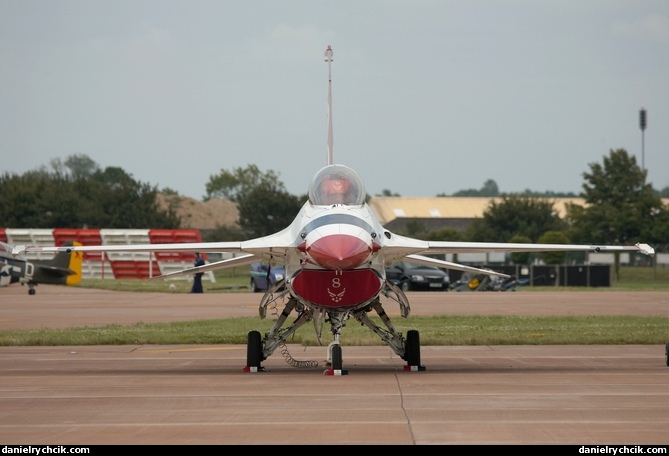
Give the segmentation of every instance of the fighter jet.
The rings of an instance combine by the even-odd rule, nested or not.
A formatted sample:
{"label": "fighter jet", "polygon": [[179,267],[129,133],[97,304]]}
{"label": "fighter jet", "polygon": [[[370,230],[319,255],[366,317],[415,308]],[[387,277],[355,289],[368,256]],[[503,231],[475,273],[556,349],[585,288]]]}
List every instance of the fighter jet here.
{"label": "fighter jet", "polygon": [[279,263],[285,266],[285,278],[268,289],[260,300],[259,315],[265,319],[268,307],[279,308],[280,312],[271,330],[263,335],[256,329],[248,332],[246,373],[264,371],[262,363],[280,347],[304,324],[311,322],[320,341],[324,327],[329,326],[333,341],[327,345],[327,375],[343,375],[349,372],[343,368],[342,333],[347,321],[352,319],[369,328],[405,362],[404,371],[421,371],[419,331],[411,330],[404,334],[397,330],[385,309],[386,303],[397,303],[402,319],[410,316],[410,305],[406,295],[394,282],[386,279],[386,268],[402,260],[444,268],[508,278],[505,274],[433,258],[425,255],[491,252],[536,252],[559,251],[614,252],[639,252],[653,256],[655,250],[645,243],[627,246],[429,241],[398,235],[383,227],[365,201],[366,193],[363,181],[353,169],[333,161],[332,108],[332,75],[333,50],[329,45],[323,57],[328,66],[328,111],[327,158],[325,166],[316,172],[309,185],[308,198],[291,224],[279,232],[263,237],[234,242],[214,242],[170,244],[31,247],[16,247],[14,252],[153,252],[225,252],[239,254],[236,257],[160,276],[158,278],[209,271],[259,262]]}

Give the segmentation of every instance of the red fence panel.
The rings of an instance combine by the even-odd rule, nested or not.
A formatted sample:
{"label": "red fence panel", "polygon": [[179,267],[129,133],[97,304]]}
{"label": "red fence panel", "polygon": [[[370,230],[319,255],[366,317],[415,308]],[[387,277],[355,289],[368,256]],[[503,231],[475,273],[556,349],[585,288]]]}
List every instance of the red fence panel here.
{"label": "red fence panel", "polygon": [[159,264],[155,261],[151,262],[146,261],[114,261],[110,262],[115,279],[147,279],[152,276],[154,277],[160,274]]}
{"label": "red fence panel", "polygon": [[[66,228],[60,228],[52,230],[56,246],[62,246],[67,240],[76,241],[85,246],[88,245],[101,245],[102,241],[99,229],[88,229]],[[84,260],[96,260],[100,261],[102,258],[102,252],[84,252]]]}
{"label": "red fence panel", "polygon": [[[153,229],[148,231],[151,244],[182,243],[200,243],[202,240],[199,230],[195,229],[176,229],[172,230],[166,229]],[[195,256],[193,252],[155,252],[156,258],[160,261],[181,261],[194,262]],[[202,254],[203,259],[207,260],[206,254]]]}

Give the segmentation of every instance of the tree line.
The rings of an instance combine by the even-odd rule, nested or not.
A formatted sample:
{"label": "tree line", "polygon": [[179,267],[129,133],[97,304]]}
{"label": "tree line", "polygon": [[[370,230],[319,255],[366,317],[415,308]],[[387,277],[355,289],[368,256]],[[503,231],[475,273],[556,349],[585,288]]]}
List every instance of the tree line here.
{"label": "tree line", "polygon": [[[558,217],[551,198],[558,195],[545,194],[541,196],[529,191],[518,194],[496,194],[498,200],[492,200],[482,217],[473,221],[465,231],[450,229],[428,231],[419,220],[410,221],[400,234],[431,240],[562,243],[628,245],[638,242],[648,243],[658,251],[669,251],[669,209],[662,204],[661,195],[646,182],[646,173],[624,149],[616,149],[604,158],[602,163],[592,163],[588,172],[583,173],[584,182],[579,196],[585,200],[586,205],[568,204],[565,218]],[[0,193],[4,197],[0,209],[0,226],[16,228],[179,228],[181,221],[171,208],[162,209],[156,205],[157,187],[135,180],[121,168],[111,167],[102,169],[86,155],[74,155],[64,161],[52,160],[50,169],[44,168],[19,175],[6,173],[0,177]],[[224,226],[205,234],[205,241],[239,240],[271,234],[289,225],[307,199],[306,195],[295,196],[289,193],[274,171],[262,172],[254,164],[243,168],[223,170],[208,179],[205,199],[220,197],[236,202],[240,217],[238,226]],[[489,192],[497,192],[497,185],[489,179],[483,187]],[[522,254],[515,254],[514,262],[527,263]],[[556,254],[554,262],[564,261],[560,253],[551,253],[545,260]],[[173,190],[163,188],[162,193],[175,194]],[[393,194],[385,189],[383,194]]]}
{"label": "tree line", "polygon": [[117,167],[108,167],[103,170],[87,156],[71,156],[64,162],[53,160],[50,169],[45,167],[21,175],[5,173],[0,177],[0,193],[2,200],[0,207],[0,226],[14,228],[178,228],[181,220],[171,209],[163,210],[157,206],[156,198],[158,190],[155,186],[134,180],[130,174]]}

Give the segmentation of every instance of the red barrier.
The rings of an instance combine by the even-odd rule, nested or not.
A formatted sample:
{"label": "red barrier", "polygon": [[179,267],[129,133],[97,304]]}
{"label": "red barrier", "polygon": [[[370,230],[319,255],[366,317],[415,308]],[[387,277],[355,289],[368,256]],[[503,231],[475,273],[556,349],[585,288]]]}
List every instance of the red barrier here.
{"label": "red barrier", "polygon": [[[149,231],[150,244],[183,243],[201,243],[202,239],[199,230],[195,229],[178,229],[173,230],[165,229],[153,229]],[[155,252],[156,258],[160,261],[179,261],[194,262],[195,256],[193,252]],[[207,261],[205,252],[200,255]]]}

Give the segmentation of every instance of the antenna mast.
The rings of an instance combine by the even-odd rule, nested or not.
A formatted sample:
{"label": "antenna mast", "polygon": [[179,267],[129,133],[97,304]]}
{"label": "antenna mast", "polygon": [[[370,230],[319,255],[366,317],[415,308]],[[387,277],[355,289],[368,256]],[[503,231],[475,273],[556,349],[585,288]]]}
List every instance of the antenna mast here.
{"label": "antenna mast", "polygon": [[328,121],[327,144],[327,164],[330,165],[334,164],[333,157],[333,137],[332,114],[332,92],[331,69],[331,62],[334,60],[331,45],[328,45],[324,55],[324,61],[328,63]]}
{"label": "antenna mast", "polygon": [[647,113],[645,107],[642,106],[639,113],[641,136],[642,165],[642,169],[645,173],[645,156],[644,158],[645,153],[644,135],[647,125]]}

